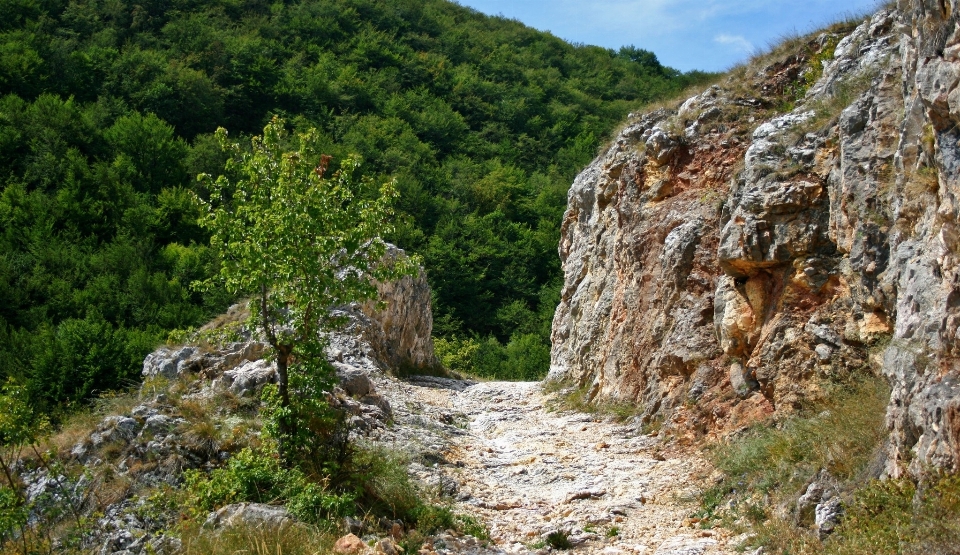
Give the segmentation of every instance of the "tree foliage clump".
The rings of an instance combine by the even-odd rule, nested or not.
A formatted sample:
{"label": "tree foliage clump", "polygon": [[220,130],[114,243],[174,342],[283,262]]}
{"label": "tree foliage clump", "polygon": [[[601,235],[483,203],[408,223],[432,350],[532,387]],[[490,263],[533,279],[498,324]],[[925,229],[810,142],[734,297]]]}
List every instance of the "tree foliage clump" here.
{"label": "tree foliage clump", "polygon": [[489,17],[443,0],[170,0],[165,2],[72,0],[0,0],[0,275],[0,377],[16,376],[48,410],[137,379],[140,359],[171,329],[196,326],[231,302],[229,294],[191,291],[188,284],[218,272],[191,195],[210,195],[190,176],[221,171],[225,157],[213,132],[222,126],[239,136],[256,135],[275,114],[286,118],[296,130],[317,129],[317,148],[339,160],[358,154],[358,171],[381,182],[395,180],[399,196],[392,242],[423,257],[434,293],[439,335],[507,345],[515,334],[537,335],[542,345],[560,284],[556,247],[567,188],[575,173],[592,158],[600,141],[632,108],[674,94],[704,75],[680,73],[662,66],[651,53],[634,48],[617,51],[568,43],[505,18]]}
{"label": "tree foliage clump", "polygon": [[330,308],[376,298],[376,281],[395,279],[414,266],[408,258],[387,259],[387,247],[381,236],[392,232],[393,204],[398,193],[391,181],[377,188],[369,178],[359,179],[354,175],[360,163],[349,157],[331,178],[325,178],[330,157],[316,151],[316,130],[296,135],[291,146],[282,120],[275,117],[264,129],[262,136],[254,136],[249,151],[229,141],[223,127],[216,132],[223,149],[231,154],[225,169],[237,178],[221,175],[214,181],[210,175],[201,174],[200,179],[209,182],[210,200],[201,202],[207,212],[200,224],[211,232],[211,244],[222,259],[218,275],[204,283],[208,288],[218,281],[233,295],[252,297],[251,316],[273,350],[278,369],[279,396],[284,407],[290,406],[288,368],[291,361],[303,365],[324,363],[324,333],[337,323]]}
{"label": "tree foliage clump", "polygon": [[[418,260],[389,252],[381,235],[392,232],[393,207],[397,194],[392,181],[377,187],[372,180],[354,175],[360,163],[349,157],[331,177],[325,177],[331,158],[316,150],[317,136],[315,129],[291,137],[278,117],[265,126],[262,136],[253,136],[249,150],[231,141],[222,127],[216,135],[224,150],[231,153],[225,167],[227,174],[215,178],[201,173],[200,179],[208,182],[210,200],[200,202],[206,213],[200,224],[211,232],[211,245],[221,258],[219,273],[200,285],[221,284],[230,294],[250,298],[251,320],[269,343],[277,368],[277,391],[270,397],[269,419],[276,423],[272,431],[288,463],[322,461],[341,462],[346,458],[328,455],[347,449],[340,416],[327,407],[323,393],[334,377],[325,355],[326,332],[342,322],[333,308],[376,299],[376,283],[396,279],[417,269]],[[317,468],[315,474],[325,477],[339,469]],[[291,385],[297,394],[292,402]]]}

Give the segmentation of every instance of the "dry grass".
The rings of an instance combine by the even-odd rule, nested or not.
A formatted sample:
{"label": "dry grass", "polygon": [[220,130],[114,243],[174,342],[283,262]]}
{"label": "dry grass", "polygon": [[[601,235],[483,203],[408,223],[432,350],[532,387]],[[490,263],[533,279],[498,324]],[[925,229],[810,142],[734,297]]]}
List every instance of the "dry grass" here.
{"label": "dry grass", "polygon": [[183,526],[180,535],[182,543],[181,555],[312,555],[332,552],[332,547],[337,537],[336,529],[320,529],[298,524],[272,528],[258,528],[251,526],[238,526],[216,531],[202,528],[198,523],[192,522]]}
{"label": "dry grass", "polygon": [[105,416],[119,414],[129,414],[131,410],[141,402],[140,392],[132,388],[125,391],[108,393],[95,400],[89,409],[76,412],[67,417],[56,432],[46,439],[43,446],[45,450],[51,450],[62,458],[66,458],[73,447],[87,438],[94,431]]}
{"label": "dry grass", "polygon": [[133,486],[133,481],[129,476],[110,474],[102,477],[94,487],[94,495],[98,508],[102,510],[125,499],[130,493]]}

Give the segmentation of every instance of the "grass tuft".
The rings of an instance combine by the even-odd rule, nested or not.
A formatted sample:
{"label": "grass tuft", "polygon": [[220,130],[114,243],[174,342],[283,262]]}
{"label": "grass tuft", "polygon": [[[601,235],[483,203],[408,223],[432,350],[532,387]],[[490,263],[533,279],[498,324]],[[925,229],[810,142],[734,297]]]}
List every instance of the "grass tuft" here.
{"label": "grass tuft", "polygon": [[557,411],[569,411],[590,414],[595,414],[600,417],[608,417],[620,422],[624,422],[640,415],[643,411],[643,407],[636,403],[628,401],[603,399],[591,399],[589,394],[590,390],[589,386],[578,387],[555,381],[548,381],[543,384],[544,393],[553,394],[553,398],[548,404],[548,410]]}

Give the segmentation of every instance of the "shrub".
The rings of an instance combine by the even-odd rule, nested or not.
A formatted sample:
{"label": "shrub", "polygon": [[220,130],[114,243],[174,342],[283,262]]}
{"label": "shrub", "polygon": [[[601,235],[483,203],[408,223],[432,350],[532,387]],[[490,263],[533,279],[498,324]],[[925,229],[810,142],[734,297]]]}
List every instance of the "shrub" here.
{"label": "shrub", "polygon": [[488,379],[536,381],[542,379],[546,374],[550,361],[550,344],[540,334],[530,333],[515,333],[505,345],[491,335],[483,340],[476,338],[439,338],[435,340],[437,355],[444,367],[455,372]]}
{"label": "shrub", "polygon": [[827,553],[841,555],[870,555],[881,553],[925,554],[930,553],[957,553],[960,545],[960,484],[960,475],[935,474],[916,485],[908,479],[880,481],[874,481],[856,493],[845,518],[837,529],[836,535],[827,546]]}
{"label": "shrub", "polygon": [[321,484],[310,482],[300,470],[282,467],[275,451],[245,448],[231,458],[225,467],[214,470],[208,475],[196,470],[186,471],[184,478],[185,489],[192,493],[189,502],[198,516],[226,505],[240,502],[275,503],[286,503],[291,512],[301,520],[310,523],[318,523],[328,518],[354,513],[354,497],[348,493],[335,493],[328,490]]}
{"label": "shrub", "polygon": [[[819,551],[820,542],[815,536],[795,526],[790,516],[770,511],[774,507],[791,507],[805,486],[824,468],[841,483],[852,484],[863,479],[874,456],[885,435],[884,416],[889,391],[884,381],[872,376],[861,376],[856,383],[825,385],[827,395],[825,400],[798,415],[776,423],[761,423],[726,444],[715,447],[711,458],[725,476],[719,485],[703,492],[699,514],[707,526],[718,519],[736,527],[745,527],[756,532],[755,541],[775,552],[803,553]],[[732,501],[730,510],[721,509],[728,501]],[[854,488],[850,484],[844,491]]]}

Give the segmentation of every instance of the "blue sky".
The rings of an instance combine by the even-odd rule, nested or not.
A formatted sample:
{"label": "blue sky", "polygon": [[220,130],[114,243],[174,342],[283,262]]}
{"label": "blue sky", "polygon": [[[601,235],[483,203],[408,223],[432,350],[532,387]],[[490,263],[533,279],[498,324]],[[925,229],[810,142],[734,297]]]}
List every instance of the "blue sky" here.
{"label": "blue sky", "polygon": [[598,45],[615,49],[630,44],[653,51],[664,64],[684,71],[692,69],[723,70],[746,58],[757,49],[764,49],[779,38],[794,32],[806,32],[833,21],[843,14],[858,13],[874,9],[878,0],[456,0],[461,4],[491,15],[504,15],[572,42]]}

